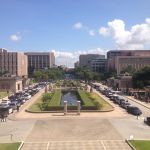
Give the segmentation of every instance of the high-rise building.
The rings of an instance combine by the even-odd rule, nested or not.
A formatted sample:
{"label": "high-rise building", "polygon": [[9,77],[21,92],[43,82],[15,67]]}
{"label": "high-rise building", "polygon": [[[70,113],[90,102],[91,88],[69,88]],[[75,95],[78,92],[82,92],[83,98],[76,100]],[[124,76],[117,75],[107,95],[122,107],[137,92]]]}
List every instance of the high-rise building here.
{"label": "high-rise building", "polygon": [[93,59],[98,58],[98,57],[103,59],[104,57],[105,59],[105,55],[93,54],[87,54],[83,55],[80,55],[79,58],[79,63],[80,67],[86,67],[90,68],[91,66],[91,64],[90,64]]}
{"label": "high-rise building", "polygon": [[90,69],[91,67],[92,71],[97,72],[106,72],[107,70],[107,59],[103,58],[99,57],[101,58],[98,57],[96,58],[92,60],[91,59],[90,66],[91,64]]}
{"label": "high-rise building", "polygon": [[0,71],[3,75],[3,73],[7,73],[8,75],[12,75],[18,77],[24,77],[28,75],[28,72],[27,67],[28,69],[27,57],[24,53],[20,52],[9,52],[5,49],[2,49],[1,47],[0,52]]}
{"label": "high-rise building", "polygon": [[[148,57],[150,57],[150,50],[112,50],[108,52],[107,51],[108,66],[108,70],[116,70],[118,74],[119,74],[124,67],[127,66],[131,65],[133,67],[137,70],[138,69],[144,67],[142,66],[150,65],[149,62],[148,60],[147,62]],[[139,64],[140,63],[142,64],[140,68],[139,65],[136,64]]]}
{"label": "high-rise building", "polygon": [[74,68],[80,67],[79,66],[79,61],[78,61],[74,63]]}
{"label": "high-rise building", "polygon": [[53,52],[26,52],[28,53],[24,53],[27,55],[28,59],[28,65],[30,71],[30,69],[32,70],[47,69],[52,67],[55,66],[55,57]]}

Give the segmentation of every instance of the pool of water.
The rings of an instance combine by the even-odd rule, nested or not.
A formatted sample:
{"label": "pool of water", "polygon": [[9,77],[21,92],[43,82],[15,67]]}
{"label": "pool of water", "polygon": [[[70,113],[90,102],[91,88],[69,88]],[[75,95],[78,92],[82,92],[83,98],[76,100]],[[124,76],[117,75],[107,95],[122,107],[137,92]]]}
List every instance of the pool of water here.
{"label": "pool of water", "polygon": [[70,106],[77,106],[77,101],[79,101],[79,99],[78,99],[75,91],[66,91],[68,92],[63,92],[62,91],[63,95],[61,99],[61,106],[65,105],[64,104],[64,101],[67,101],[67,105]]}

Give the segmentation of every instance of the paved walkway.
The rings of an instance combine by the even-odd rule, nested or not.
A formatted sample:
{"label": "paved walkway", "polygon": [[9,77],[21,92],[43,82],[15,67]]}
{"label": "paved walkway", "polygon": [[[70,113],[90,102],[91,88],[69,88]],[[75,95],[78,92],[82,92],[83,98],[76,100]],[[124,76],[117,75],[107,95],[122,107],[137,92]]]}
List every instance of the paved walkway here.
{"label": "paved walkway", "polygon": [[150,103],[147,103],[134,98],[133,96],[126,96],[127,98],[145,107],[149,109],[150,109]]}
{"label": "paved walkway", "polygon": [[27,142],[23,144],[22,150],[131,150],[131,149],[125,141],[121,140],[89,140],[87,141],[52,141],[46,142],[40,143],[42,142],[37,143]]}

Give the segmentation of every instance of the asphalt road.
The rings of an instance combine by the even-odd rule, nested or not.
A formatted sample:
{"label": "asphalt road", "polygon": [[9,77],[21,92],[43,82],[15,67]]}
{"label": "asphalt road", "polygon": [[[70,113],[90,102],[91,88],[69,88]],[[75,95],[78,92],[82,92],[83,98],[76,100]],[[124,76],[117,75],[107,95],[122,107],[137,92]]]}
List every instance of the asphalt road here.
{"label": "asphalt road", "polygon": [[[145,118],[146,117],[150,116],[150,109],[147,108],[142,105],[135,102],[129,99],[125,96],[123,96],[124,98],[128,100],[131,104],[132,105],[138,107],[140,110],[141,108],[142,113],[141,117]],[[96,85],[99,85],[103,87],[107,87],[99,83],[96,83]]]}
{"label": "asphalt road", "polygon": [[135,106],[139,108],[140,108],[141,112],[142,110],[142,115],[140,116],[145,117],[150,116],[150,109],[147,108],[142,105],[135,102],[127,98],[125,97],[127,96],[123,96],[127,99],[128,99],[129,103],[131,103],[131,105]]}

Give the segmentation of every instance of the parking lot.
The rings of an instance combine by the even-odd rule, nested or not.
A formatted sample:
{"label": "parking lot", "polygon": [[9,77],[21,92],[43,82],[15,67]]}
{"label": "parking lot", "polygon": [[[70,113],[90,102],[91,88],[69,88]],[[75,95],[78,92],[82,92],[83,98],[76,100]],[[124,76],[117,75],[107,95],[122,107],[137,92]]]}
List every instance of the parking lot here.
{"label": "parking lot", "polygon": [[17,111],[17,113],[20,109],[22,107],[36,94],[48,84],[44,82],[40,82],[42,83],[38,83],[32,86],[30,86],[26,88],[22,91],[20,91],[11,95],[6,98],[2,99],[0,102],[0,113],[1,121],[6,121],[6,119],[10,113],[11,115],[12,113]]}

